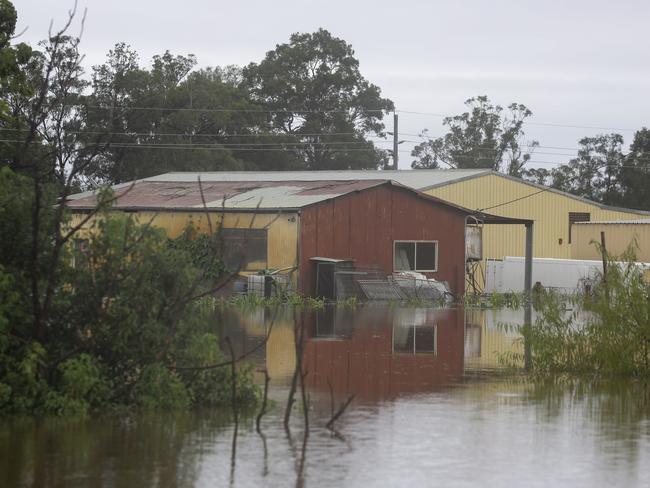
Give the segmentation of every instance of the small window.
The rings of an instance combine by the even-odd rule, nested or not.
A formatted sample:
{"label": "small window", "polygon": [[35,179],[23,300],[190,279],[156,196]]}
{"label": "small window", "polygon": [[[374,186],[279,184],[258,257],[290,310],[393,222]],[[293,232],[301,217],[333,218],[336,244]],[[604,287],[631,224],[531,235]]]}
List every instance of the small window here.
{"label": "small window", "polygon": [[397,353],[411,354],[430,353],[437,354],[437,325],[432,325],[418,326],[414,325],[406,327],[394,327],[393,332],[393,351]]}
{"label": "small window", "polygon": [[221,236],[223,244],[223,257],[226,267],[231,270],[236,270],[243,269],[254,270],[265,269],[267,266],[267,233],[266,229],[253,229],[221,228]]}
{"label": "small window", "polygon": [[437,252],[438,241],[395,241],[394,246],[394,271],[412,271],[433,272],[437,271],[437,263],[438,259]]}
{"label": "small window", "polygon": [[572,238],[572,224],[578,222],[590,222],[590,213],[586,212],[569,212],[568,216],[569,218],[569,224],[568,241],[570,245]]}

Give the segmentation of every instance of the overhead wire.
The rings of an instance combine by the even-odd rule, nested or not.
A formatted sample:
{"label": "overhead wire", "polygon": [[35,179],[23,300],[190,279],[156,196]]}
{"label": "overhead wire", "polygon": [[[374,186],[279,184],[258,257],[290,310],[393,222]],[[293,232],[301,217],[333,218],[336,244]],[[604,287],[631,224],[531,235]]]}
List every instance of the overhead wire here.
{"label": "overhead wire", "polygon": [[[298,109],[279,109],[275,110],[251,108],[252,109],[226,107],[208,108],[174,107],[176,108],[164,107],[151,107],[133,106],[129,107],[117,106],[109,106],[78,104],[67,104],[64,106],[73,107],[79,107],[96,110],[115,110],[156,111],[172,112],[176,111],[181,112],[224,113],[229,112],[240,113],[297,114],[338,113],[349,114],[351,110],[334,109],[330,110]],[[585,126],[573,124],[567,124],[540,122],[524,121],[524,125],[531,125],[564,128],[572,128],[596,130],[607,130],[618,131],[633,132],[637,129],[595,126]],[[360,110],[361,112],[370,113],[388,113],[392,112],[405,114],[441,117],[452,117],[451,115],[432,112],[427,112],[404,110],[399,109],[389,110],[382,108],[369,108]]]}
{"label": "overhead wire", "polygon": [[[524,125],[542,126],[564,128],[572,128],[596,130],[607,130],[616,131],[633,132],[638,129],[623,128],[592,126],[585,126],[570,124],[551,123],[543,122],[522,121]],[[401,113],[415,115],[432,116],[445,118],[454,116],[431,112],[425,112],[401,110],[395,110],[396,113]]]}
{"label": "overhead wire", "polygon": [[[316,145],[324,147],[340,145],[344,146],[374,144],[387,144],[393,142],[380,135],[366,135],[365,137],[377,139],[373,141],[339,141],[293,142],[288,141],[274,142],[233,143],[229,142],[211,143],[220,147],[212,148],[206,143],[197,143],[183,144],[193,149],[241,150],[235,147],[248,146],[244,150],[285,150],[302,146],[311,146]],[[253,137],[257,138],[276,137],[288,138],[295,137],[330,137],[359,135],[354,132],[290,134],[275,133],[217,134],[155,133],[106,132],[97,131],[70,131],[74,134],[117,135],[132,137],[171,137],[200,138],[210,137],[233,138],[242,138]],[[350,113],[346,110],[306,110],[282,109],[274,110],[225,107],[213,108],[176,108],[135,106],[131,107],[122,107],[80,104],[71,104],[67,106],[101,110],[143,110],[170,112],[176,111],[189,112],[230,112],[253,113],[293,113],[297,114],[318,113]],[[109,143],[114,147],[136,147],[143,148],[162,147],[171,149],[181,147],[181,144],[156,142],[132,143]],[[535,122],[525,121],[524,124],[557,127],[627,131],[632,131],[633,129]],[[530,143],[519,147],[527,149],[546,149],[578,152],[580,149],[561,146],[544,146]],[[419,140],[406,139],[399,141],[416,144],[432,140],[431,136],[421,133],[400,133],[400,135],[422,138]],[[449,117],[442,113],[402,110],[396,109],[395,113],[411,114],[442,117]],[[577,154],[551,152],[529,151],[529,154],[577,158]],[[525,163],[560,165],[565,164],[559,161],[543,161],[530,159]],[[369,108],[362,111],[371,113],[390,112],[383,109]],[[456,159],[477,160],[474,156],[457,155]],[[499,152],[494,148],[483,148],[480,152]],[[0,128],[6,131],[20,131],[20,129]],[[375,147],[370,147],[359,151],[374,151]],[[412,153],[408,150],[400,150],[399,153]],[[20,142],[18,141],[2,140],[2,142]],[[354,149],[343,149],[349,151]]]}
{"label": "overhead wire", "polygon": [[480,209],[478,210],[481,211],[490,210],[496,208],[520,201],[526,199],[544,192],[554,190],[552,187],[548,187],[527,195],[511,200],[494,205]]}
{"label": "overhead wire", "polygon": [[[273,110],[252,108],[251,109],[224,107],[214,108],[201,108],[179,107],[174,108],[160,107],[151,107],[131,106],[127,107],[78,104],[67,104],[64,106],[73,107],[80,107],[88,109],[101,110],[118,110],[123,109],[127,110],[148,111],[164,111],[171,112],[175,111],[190,112],[217,113],[235,112],[242,113],[264,113],[271,114],[275,113],[282,114],[287,114],[340,113],[349,114],[351,110],[331,109],[333,110],[293,109],[281,109]],[[361,112],[372,113],[389,113],[393,111],[380,108],[371,109],[361,109]]]}
{"label": "overhead wire", "polygon": [[[375,147],[374,144],[387,144],[393,142],[386,140],[379,141],[352,141],[304,142],[236,143],[221,142],[207,143],[141,142],[107,142],[107,147],[132,148],[140,148],[185,149],[231,151],[284,151],[314,146],[330,148],[339,146],[338,152],[361,151],[374,151],[383,148]],[[483,159],[489,159],[488,157],[465,155],[455,155],[452,159],[459,160],[477,161]],[[549,161],[530,159],[523,164],[534,164],[561,165],[566,163],[555,161]],[[543,152],[535,152],[531,154],[576,157],[576,154]],[[9,143],[19,143],[24,141],[16,139],[0,139],[0,142]],[[405,149],[398,152],[402,154],[412,154],[412,151]],[[633,165],[615,165],[619,167],[625,167],[641,169]],[[650,158],[636,158],[635,161],[650,161]],[[366,148],[353,147],[348,146],[364,146],[374,145]],[[451,167],[455,167],[448,162],[440,161]],[[31,141],[35,144],[43,143],[39,141]],[[488,151],[487,148],[481,151]]]}

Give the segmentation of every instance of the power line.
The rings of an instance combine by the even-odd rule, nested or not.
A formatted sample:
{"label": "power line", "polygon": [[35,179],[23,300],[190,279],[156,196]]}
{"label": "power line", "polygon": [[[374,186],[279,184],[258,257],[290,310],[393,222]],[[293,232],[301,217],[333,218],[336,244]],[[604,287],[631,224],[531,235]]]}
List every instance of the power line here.
{"label": "power line", "polygon": [[[526,125],[541,126],[551,127],[587,129],[598,130],[621,131],[626,132],[634,132],[638,129],[604,127],[596,126],[584,126],[568,124],[524,121],[522,122]],[[424,112],[400,110],[395,110],[395,112],[400,113],[415,115],[431,116],[444,118],[455,117],[450,115],[430,112]]]}
{"label": "power line", "polygon": [[547,191],[553,190],[553,188],[552,187],[548,187],[540,190],[531,194],[518,198],[504,202],[488,207],[478,210],[481,211],[489,210],[491,209],[507,205],[536,195]]}
{"label": "power line", "polygon": [[[287,151],[304,147],[316,146],[324,148],[329,148],[333,146],[341,146],[337,152],[362,151],[389,150],[389,148],[374,147],[377,144],[391,144],[387,139],[378,141],[355,141],[309,142],[243,143],[189,143],[145,142],[141,143],[133,142],[106,142],[107,148],[113,147],[118,148],[148,148],[179,149],[249,151]],[[487,157],[464,155],[454,155],[453,160],[463,160],[474,161],[492,159]],[[561,162],[530,159],[522,163],[557,165],[565,165]],[[573,154],[539,152],[534,154],[577,157]],[[23,140],[0,139],[0,142],[9,143],[21,143]],[[360,146],[373,144],[373,147],[361,148],[352,148],[346,149],[346,146]],[[617,167],[642,169],[632,165],[615,165]],[[400,153],[412,155],[412,151],[400,149]],[[635,158],[635,161],[650,161],[650,158]],[[448,166],[454,167],[452,163],[440,161]],[[33,144],[45,144],[39,141],[32,141]],[[599,167],[607,167],[608,163]]]}
{"label": "power line", "polygon": [[[181,137],[307,137],[328,136],[359,135],[355,132],[310,133],[297,133],[293,134],[273,133],[227,133],[221,134],[217,133],[205,134],[192,134],[177,132],[167,132],[163,133],[153,132],[114,132],[81,130],[83,131],[65,131],[70,134],[82,135],[86,134],[95,135],[116,135],[152,137],[160,136],[161,137],[172,137],[176,136]],[[29,129],[22,129],[0,128],[0,131],[19,132],[29,132]],[[370,135],[365,137],[375,137],[382,138],[381,136]]]}
{"label": "power line", "polygon": [[[352,111],[339,109],[329,110],[305,110],[283,109],[276,110],[258,109],[252,109],[230,108],[223,107],[217,108],[177,108],[155,107],[149,107],[131,106],[127,107],[119,106],[110,106],[108,107],[96,105],[75,104],[63,105],[69,107],[78,107],[96,110],[122,110],[153,111],[169,111],[196,112],[209,113],[213,112],[218,113],[230,112],[247,113],[287,114],[339,113],[348,114]],[[361,112],[372,113],[388,113],[393,111],[391,110],[376,108],[378,109],[361,109]]]}
{"label": "power line", "polygon": [[[324,114],[335,113],[349,114],[351,110],[332,109],[334,110],[320,110],[280,109],[276,110],[260,109],[247,109],[226,107],[212,108],[188,108],[148,107],[134,106],[130,107],[118,106],[109,106],[78,104],[66,104],[65,107],[78,107],[96,110],[113,110],[156,111],[170,112],[179,111],[183,112],[220,113],[228,112],[243,113],[294,114],[315,114],[320,113]],[[572,128],[631,132],[635,132],[637,129],[590,126],[541,122],[524,121],[524,125],[531,125],[564,128]],[[454,117],[450,115],[432,112],[425,112],[393,109],[395,110],[390,110],[379,108],[372,108],[368,109],[361,109],[361,112],[370,113],[391,113],[389,112],[417,115],[440,117]]]}
{"label": "power line", "polygon": [[[274,133],[254,133],[240,134],[236,133],[222,134],[215,133],[209,134],[193,134],[174,132],[115,132],[93,131],[82,130],[84,131],[67,131],[68,134],[83,135],[104,135],[138,137],[185,137],[190,138],[213,137],[229,138],[246,137],[278,137],[287,138],[318,137],[354,136],[360,134],[353,132],[313,133],[296,133],[292,134]],[[309,142],[299,144],[335,144],[366,144],[370,142],[377,143],[387,143],[391,141],[382,136],[372,135],[364,135],[365,137],[379,139],[378,141],[357,141]],[[533,149],[537,148],[580,151],[576,148],[553,146],[546,146],[527,144],[519,147]],[[287,142],[269,143],[241,143],[242,145],[246,144],[257,145],[280,144],[298,144],[297,142],[285,141]],[[0,126],[0,131],[15,132],[29,132],[29,129],[21,129],[1,128]],[[556,153],[547,153],[535,152],[539,154],[566,156],[575,156],[574,154]],[[479,151],[484,152],[499,152],[500,150],[493,148],[480,148]],[[399,142],[419,143],[423,142],[410,139],[406,139]],[[229,143],[225,142],[224,145],[231,145],[236,143]],[[405,135],[415,135],[413,134],[402,134]]]}
{"label": "power line", "polygon": [[[106,147],[130,148],[145,149],[191,150],[206,150],[229,151],[281,151],[286,152],[293,148],[290,147],[281,148],[277,147],[265,148],[256,147],[229,147],[222,145],[191,144],[159,143],[140,144],[136,143],[121,143],[108,143]],[[374,151],[381,148],[367,147],[369,148],[342,148],[329,150],[332,152],[363,152]],[[0,139],[0,143],[4,142],[11,143],[20,143],[25,141],[16,140]],[[38,141],[31,141],[35,144],[43,144]]]}

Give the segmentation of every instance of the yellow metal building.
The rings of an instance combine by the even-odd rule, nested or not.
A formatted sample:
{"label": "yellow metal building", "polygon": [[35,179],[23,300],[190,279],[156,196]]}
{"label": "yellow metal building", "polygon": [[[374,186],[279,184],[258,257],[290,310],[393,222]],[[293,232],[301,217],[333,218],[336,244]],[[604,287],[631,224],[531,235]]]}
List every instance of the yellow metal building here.
{"label": "yellow metal building", "polygon": [[[285,186],[298,182],[346,182],[359,185],[363,180],[390,180],[468,209],[494,213],[507,218],[534,220],[533,256],[537,258],[576,259],[593,259],[594,253],[583,249],[593,237],[581,237],[588,229],[582,230],[578,242],[574,237],[578,222],[627,221],[650,218],[650,212],[607,206],[563,192],[485,169],[438,170],[423,170],[305,171],[170,173],[140,180],[139,183],[167,184],[165,198],[171,201],[183,200],[184,184],[196,182],[199,177],[205,185],[253,182]],[[297,213],[280,215],[261,212],[255,214],[250,207],[248,213],[236,212],[221,214],[216,210],[212,219],[224,218],[223,228],[263,228],[268,230],[268,254],[265,262],[249,263],[248,269],[275,268],[298,265],[298,233],[299,217]],[[483,260],[525,255],[525,230],[523,226],[493,224],[482,227]],[[139,208],[139,214],[142,221],[153,218],[155,224],[167,229],[172,236],[180,233],[190,219],[202,230],[208,229],[200,208],[195,211],[152,213]],[[282,201],[281,192],[270,195],[275,198],[274,203],[283,207],[292,206],[292,202]],[[269,192],[260,190],[252,196],[264,198],[264,205],[269,204]],[[631,235],[625,238],[625,246],[631,241]],[[477,275],[478,284],[483,280]],[[221,202],[212,202],[216,207]],[[202,206],[193,201],[195,207]]]}
{"label": "yellow metal building", "polygon": [[[534,220],[534,230],[533,253],[535,257],[567,259],[572,259],[572,248],[575,241],[573,237],[574,223],[580,221],[607,221],[642,219],[648,217],[648,212],[606,206],[556,190],[490,171],[447,184],[434,186],[422,191],[448,201],[473,209],[481,209],[507,217],[522,217]],[[491,225],[483,228],[483,253],[485,258],[501,259],[506,256],[524,256],[524,230],[514,226],[498,225]]]}
{"label": "yellow metal building", "polygon": [[[607,206],[560,191],[485,169],[437,170],[390,170],[328,171],[213,172],[200,174],[202,181],[297,181],[389,179],[460,206],[474,210],[481,210],[507,217],[522,219],[532,219],[534,223],[534,235],[533,250],[534,257],[568,259],[573,258],[571,223],[581,221],[612,221],[650,218],[650,212]],[[483,258],[500,259],[506,256],[524,256],[525,231],[523,226],[491,225],[483,227]],[[198,173],[169,173],[146,179],[150,181],[196,181]]]}
{"label": "yellow metal building", "polygon": [[640,220],[610,221],[600,221],[575,224],[573,230],[572,259],[597,260],[601,258],[597,248],[593,242],[601,242],[601,232],[605,233],[606,248],[611,255],[620,256],[627,250],[630,245],[634,245],[634,251],[638,262],[650,262],[650,219]]}

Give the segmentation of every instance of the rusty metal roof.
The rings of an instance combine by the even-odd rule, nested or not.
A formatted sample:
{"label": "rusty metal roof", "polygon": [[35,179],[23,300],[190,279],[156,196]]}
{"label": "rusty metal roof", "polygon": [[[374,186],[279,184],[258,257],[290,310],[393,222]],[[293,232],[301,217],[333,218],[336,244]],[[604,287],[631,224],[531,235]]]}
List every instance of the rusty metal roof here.
{"label": "rusty metal roof", "polygon": [[[135,210],[153,209],[166,210],[202,210],[204,206],[210,209],[255,210],[273,210],[296,209],[358,191],[385,184],[387,180],[305,181],[245,181],[241,182],[225,181],[212,182],[184,181],[153,181],[147,179],[113,187],[117,198],[112,208]],[[68,206],[73,209],[92,209],[96,204],[96,195],[93,191],[69,196]]]}
{"label": "rusty metal roof", "polygon": [[[160,181],[150,178],[112,186],[116,198],[112,208],[119,210],[138,211],[150,210],[155,211],[202,211],[206,209],[250,212],[291,211],[356,192],[384,185],[388,185],[412,194],[421,199],[456,210],[465,215],[472,215],[487,224],[531,224],[533,220],[509,218],[472,210],[423,193],[410,187],[389,179],[331,180],[305,181],[301,180],[255,181],[204,181],[204,173],[200,174],[200,181],[196,173],[171,173],[162,176],[179,175],[195,175],[195,180],[179,177],[179,181]],[[94,209],[97,201],[97,193],[92,191],[68,196],[67,206],[73,209],[84,211]]]}

